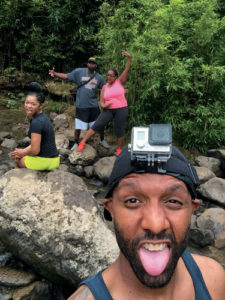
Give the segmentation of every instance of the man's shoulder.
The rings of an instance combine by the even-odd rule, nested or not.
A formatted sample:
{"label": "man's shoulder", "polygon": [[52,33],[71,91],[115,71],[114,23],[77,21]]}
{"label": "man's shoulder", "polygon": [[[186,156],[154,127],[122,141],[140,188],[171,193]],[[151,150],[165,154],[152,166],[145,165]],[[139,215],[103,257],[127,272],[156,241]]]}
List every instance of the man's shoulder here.
{"label": "man's shoulder", "polygon": [[200,270],[206,285],[213,300],[214,299],[222,299],[224,291],[225,279],[225,271],[221,265],[215,260],[209,257],[204,256],[195,254],[191,254],[198,266]]}
{"label": "man's shoulder", "polygon": [[75,68],[73,71],[73,72],[82,73],[82,72],[86,73],[87,72],[87,68],[77,67],[79,68]]}
{"label": "man's shoulder", "polygon": [[195,254],[191,253],[192,256],[198,265],[201,271],[207,271],[208,269],[209,268],[213,270],[218,270],[222,272],[225,272],[223,268],[220,263],[218,263],[215,259],[202,255]]}
{"label": "man's shoulder", "polygon": [[93,300],[95,299],[89,288],[85,285],[83,285],[77,289],[68,299],[69,300]]}

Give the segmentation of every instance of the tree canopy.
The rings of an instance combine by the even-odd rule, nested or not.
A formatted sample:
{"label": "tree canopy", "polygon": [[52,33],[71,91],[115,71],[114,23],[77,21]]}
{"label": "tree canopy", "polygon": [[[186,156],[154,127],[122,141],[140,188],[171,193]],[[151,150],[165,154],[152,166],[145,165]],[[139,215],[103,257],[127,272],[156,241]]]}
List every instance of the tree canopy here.
{"label": "tree canopy", "polygon": [[121,55],[121,50],[126,48],[132,55],[132,65],[127,86],[129,91],[127,95],[129,106],[129,127],[136,125],[145,125],[151,123],[166,122],[172,124],[175,138],[186,148],[196,148],[204,152],[207,148],[225,146],[225,111],[224,107],[225,87],[225,5],[223,0],[90,0],[1,0],[0,19],[0,61],[1,71],[12,68],[22,71],[38,73],[45,77],[48,73],[48,69],[54,66],[57,70],[66,72],[77,66],[82,66],[86,61],[87,57],[96,55],[103,75],[109,67],[116,67],[121,72],[125,64],[125,60]]}
{"label": "tree canopy", "polygon": [[101,7],[102,15],[100,30],[98,34],[103,55],[105,68],[113,63],[121,72],[124,64],[121,54],[121,49],[125,48],[132,53],[132,69],[128,86],[129,91],[128,96],[130,108],[130,125],[165,122],[172,123],[176,139],[186,148],[194,147],[203,151],[210,147],[217,147],[225,143],[225,112],[224,108],[225,86],[225,28],[224,5],[222,1],[210,0],[172,0],[168,1],[158,0],[121,0],[117,8],[112,8],[106,0]]}

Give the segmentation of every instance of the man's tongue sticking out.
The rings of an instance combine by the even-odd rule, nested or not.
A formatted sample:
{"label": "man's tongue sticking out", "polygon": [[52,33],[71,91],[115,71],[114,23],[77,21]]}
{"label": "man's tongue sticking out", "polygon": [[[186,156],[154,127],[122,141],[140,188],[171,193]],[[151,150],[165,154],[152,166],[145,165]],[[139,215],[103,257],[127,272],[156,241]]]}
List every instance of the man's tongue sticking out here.
{"label": "man's tongue sticking out", "polygon": [[145,270],[149,275],[153,276],[157,276],[161,274],[163,272],[167,265],[170,257],[170,249],[169,249],[167,244],[157,244],[157,245],[145,243],[138,251],[141,262]]}

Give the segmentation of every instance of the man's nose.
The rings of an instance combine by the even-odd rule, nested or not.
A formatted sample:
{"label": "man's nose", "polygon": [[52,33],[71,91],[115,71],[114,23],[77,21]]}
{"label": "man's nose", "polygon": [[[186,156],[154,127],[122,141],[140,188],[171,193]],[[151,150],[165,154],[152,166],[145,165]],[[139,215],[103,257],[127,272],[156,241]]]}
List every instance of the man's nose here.
{"label": "man's nose", "polygon": [[151,230],[154,234],[157,234],[169,228],[170,224],[168,219],[167,216],[165,209],[158,204],[148,204],[143,211],[142,219],[141,224],[143,229],[147,230]]}

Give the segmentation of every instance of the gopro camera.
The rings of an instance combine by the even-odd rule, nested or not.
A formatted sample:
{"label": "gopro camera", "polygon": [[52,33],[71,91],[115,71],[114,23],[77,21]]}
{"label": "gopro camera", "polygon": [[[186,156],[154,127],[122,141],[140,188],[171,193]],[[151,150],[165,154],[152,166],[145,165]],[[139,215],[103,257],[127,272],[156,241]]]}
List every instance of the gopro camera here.
{"label": "gopro camera", "polygon": [[172,149],[172,126],[169,124],[152,124],[145,127],[133,127],[131,134],[131,144],[128,146],[131,153],[131,160],[134,162],[141,163],[141,162],[146,164],[149,166],[154,166],[154,163],[157,162],[159,167],[162,162],[167,162],[171,155]]}

